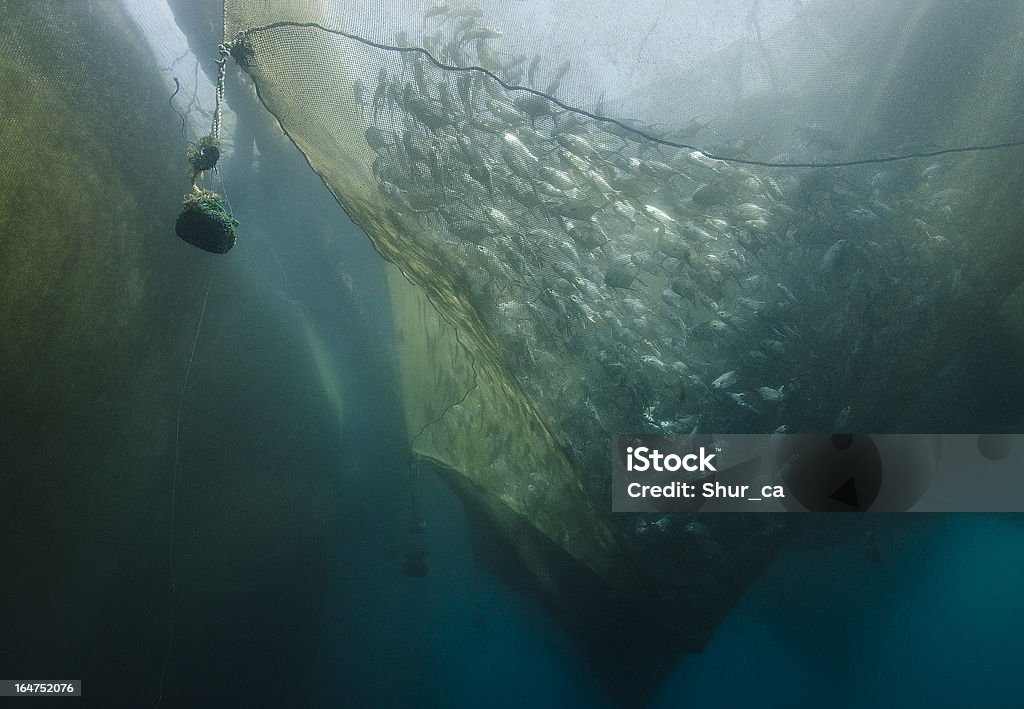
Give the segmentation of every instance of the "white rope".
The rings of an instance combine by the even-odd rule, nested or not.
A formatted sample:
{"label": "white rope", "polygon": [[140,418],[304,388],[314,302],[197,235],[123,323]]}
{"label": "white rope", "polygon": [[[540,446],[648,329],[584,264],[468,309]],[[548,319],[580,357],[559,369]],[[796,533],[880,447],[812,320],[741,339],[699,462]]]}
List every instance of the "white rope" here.
{"label": "white rope", "polygon": [[207,287],[197,325],[189,359],[179,399],[175,432],[175,455],[172,479],[170,528],[169,539],[169,562],[171,583],[168,642],[162,667],[157,701],[153,709],[158,709],[162,701],[165,680],[173,645],[174,634],[176,590],[174,558],[174,541],[176,514],[176,489],[178,476],[180,445],[180,426],[183,403],[187,387],[213,279],[212,276]]}
{"label": "white rope", "polygon": [[230,51],[226,41],[217,46],[221,56],[218,60],[218,77],[216,91],[215,107],[211,135],[215,141],[219,141],[222,113],[222,103],[224,98],[226,69],[227,61]]}
{"label": "white rope", "polygon": [[227,60],[230,54],[230,45],[227,35],[227,0],[222,1],[222,41],[218,46],[220,57],[218,61],[218,77],[216,91],[215,108],[211,133],[214,140],[219,141],[219,137],[221,125],[221,108],[224,97],[225,80]]}

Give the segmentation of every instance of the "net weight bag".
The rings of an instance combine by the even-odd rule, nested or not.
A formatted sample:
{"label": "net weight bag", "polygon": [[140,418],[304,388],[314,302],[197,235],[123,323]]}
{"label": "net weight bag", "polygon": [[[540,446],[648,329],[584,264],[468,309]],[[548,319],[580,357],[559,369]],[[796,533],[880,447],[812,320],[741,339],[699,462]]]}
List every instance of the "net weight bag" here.
{"label": "net weight bag", "polygon": [[232,49],[225,43],[220,45],[219,72],[216,95],[216,105],[211,133],[200,140],[198,144],[188,151],[188,161],[190,166],[192,190],[184,198],[181,212],[175,221],[175,234],[184,241],[208,252],[220,254],[226,253],[235,245],[238,222],[225,207],[224,201],[218,193],[198,186],[205,172],[215,168],[220,156],[219,136],[221,120],[221,104],[223,100],[226,59]]}
{"label": "net weight bag", "polygon": [[230,250],[236,242],[236,227],[240,223],[227,212],[218,193],[206,190],[198,190],[185,197],[182,211],[175,222],[175,231],[178,237],[190,244],[208,252],[222,254]]}

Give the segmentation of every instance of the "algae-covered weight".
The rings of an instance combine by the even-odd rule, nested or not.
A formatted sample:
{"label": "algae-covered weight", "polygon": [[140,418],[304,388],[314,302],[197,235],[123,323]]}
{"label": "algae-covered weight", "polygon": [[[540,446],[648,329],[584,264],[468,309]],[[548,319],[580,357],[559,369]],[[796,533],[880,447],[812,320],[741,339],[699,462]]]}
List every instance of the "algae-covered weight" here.
{"label": "algae-covered weight", "polygon": [[189,195],[185,198],[182,211],[175,222],[175,231],[178,237],[192,245],[212,253],[225,253],[233,247],[236,241],[236,229],[239,223],[226,210],[220,196],[213,192],[203,190]]}

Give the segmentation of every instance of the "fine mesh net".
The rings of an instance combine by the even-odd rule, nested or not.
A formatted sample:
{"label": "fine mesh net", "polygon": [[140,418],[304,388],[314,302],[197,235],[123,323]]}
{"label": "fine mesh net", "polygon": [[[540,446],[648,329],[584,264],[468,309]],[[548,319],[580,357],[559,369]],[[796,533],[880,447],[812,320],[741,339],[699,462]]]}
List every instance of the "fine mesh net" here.
{"label": "fine mesh net", "polygon": [[[1024,8],[1018,3],[756,0],[645,3],[579,2],[422,3],[322,2],[258,3],[228,0],[225,32],[266,106],[378,249],[417,289],[404,295],[395,277],[396,312],[415,315],[403,353],[403,382],[414,453],[446,464],[607,578],[623,574],[623,559],[643,567],[662,596],[698,595],[702,577],[645,563],[639,544],[658,536],[680,558],[713,568],[732,521],[681,522],[610,516],[609,440],[614,433],[886,431],[943,423],[915,412],[915,405],[959,353],[951,328],[970,334],[1003,305],[1020,282],[1020,158]],[[751,549],[772,534],[774,521],[744,522],[743,548]]]}

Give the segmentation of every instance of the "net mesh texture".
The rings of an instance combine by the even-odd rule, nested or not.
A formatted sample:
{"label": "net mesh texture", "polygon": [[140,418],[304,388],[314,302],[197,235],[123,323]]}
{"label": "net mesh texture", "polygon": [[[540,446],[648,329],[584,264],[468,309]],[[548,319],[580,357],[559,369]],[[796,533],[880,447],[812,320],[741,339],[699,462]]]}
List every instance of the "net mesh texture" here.
{"label": "net mesh texture", "polygon": [[[449,332],[447,344],[423,341],[416,376],[405,376],[407,405],[419,408],[413,451],[458,471],[605,577],[621,577],[623,558],[643,568],[665,598],[698,594],[701,564],[710,569],[737,524],[744,529],[735,549],[771,535],[777,522],[610,515],[609,441],[614,433],[888,431],[920,424],[913,407],[959,352],[951,329],[974,333],[982,314],[997,311],[1020,283],[1020,147],[1020,130],[1023,9],[1018,3],[756,0],[645,3],[579,2],[426,3],[322,2],[257,3],[228,0],[226,30],[266,106],[378,249],[441,315],[419,314],[427,332]],[[657,548],[687,562],[688,572],[667,567]],[[417,399],[412,390],[426,381],[436,396]]]}

